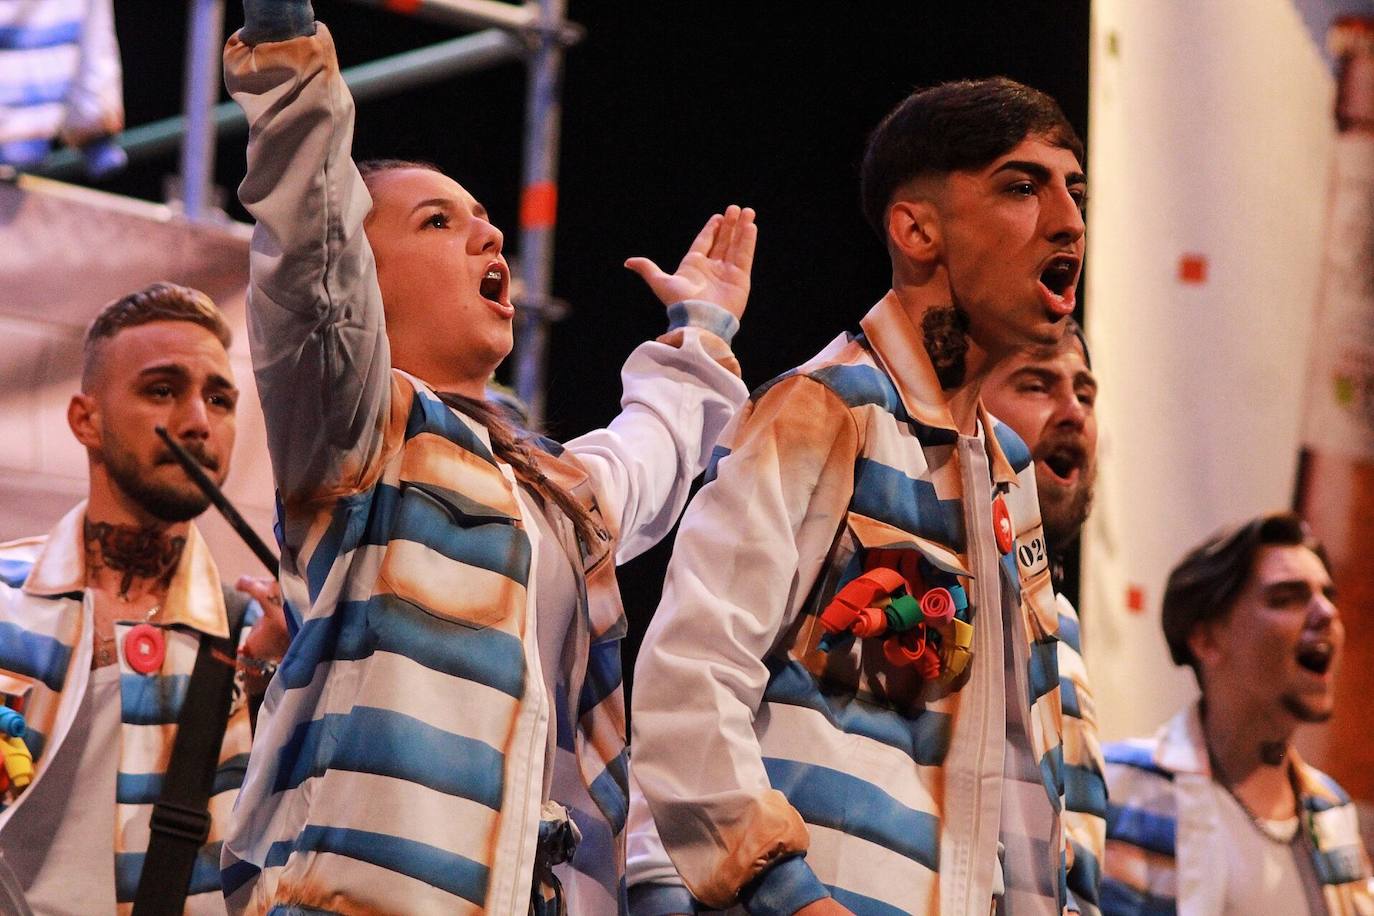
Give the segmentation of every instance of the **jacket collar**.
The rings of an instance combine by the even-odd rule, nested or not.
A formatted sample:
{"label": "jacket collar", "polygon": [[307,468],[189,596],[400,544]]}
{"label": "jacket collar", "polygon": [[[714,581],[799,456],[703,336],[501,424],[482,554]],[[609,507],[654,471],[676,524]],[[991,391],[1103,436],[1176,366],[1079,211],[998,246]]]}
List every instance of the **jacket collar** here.
{"label": "jacket collar", "polygon": [[1155,754],[1155,762],[1160,768],[1175,774],[1196,774],[1211,778],[1211,770],[1200,715],[1200,701],[1194,701],[1162,726],[1156,735],[1158,744]]}
{"label": "jacket collar", "polygon": [[[1156,738],[1158,742],[1154,762],[1161,768],[1173,774],[1193,774],[1213,779],[1201,718],[1201,701],[1198,700],[1181,710],[1157,732]],[[1300,794],[1304,797],[1317,796],[1335,803],[1342,801],[1301,758],[1294,746],[1290,745],[1287,755],[1293,769]]]}
{"label": "jacket collar", "polygon": [[[228,637],[228,623],[218,572],[207,546],[195,525],[188,526],[186,543],[162,604],[160,623],[167,625],[184,625],[216,637]],[[49,597],[83,592],[87,586],[84,535],[84,525],[87,503],[82,500],[50,532],[23,586],[25,594]]]}
{"label": "jacket collar", "polygon": [[[926,350],[920,331],[915,327],[894,291],[890,290],[861,320],[860,325],[880,366],[892,380],[903,405],[910,416],[922,425],[958,433],[945,395]],[[994,480],[999,483],[1018,484],[1017,476],[1006,456],[994,431],[994,421],[979,399],[977,412]]]}

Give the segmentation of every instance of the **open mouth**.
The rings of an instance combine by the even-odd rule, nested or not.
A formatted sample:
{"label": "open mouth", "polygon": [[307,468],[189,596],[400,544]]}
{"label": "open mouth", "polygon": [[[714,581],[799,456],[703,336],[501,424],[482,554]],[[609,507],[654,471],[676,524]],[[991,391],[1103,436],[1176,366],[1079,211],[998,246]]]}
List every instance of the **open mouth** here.
{"label": "open mouth", "polygon": [[479,287],[479,293],[483,298],[495,303],[504,305],[509,281],[507,269],[503,264],[497,262],[490,265],[482,278]]}
{"label": "open mouth", "polygon": [[1059,255],[1052,258],[1043,269],[1039,278],[1041,284],[1050,295],[1051,303],[1060,311],[1072,312],[1079,267],[1079,260],[1069,255]]}
{"label": "open mouth", "polygon": [[1037,457],[1054,478],[1060,483],[1066,486],[1072,485],[1077,481],[1086,456],[1084,450],[1077,445],[1065,443],[1052,446]]}
{"label": "open mouth", "polygon": [[1334,657],[1334,647],[1332,643],[1326,640],[1317,641],[1303,644],[1299,649],[1296,655],[1296,660],[1300,666],[1308,671],[1318,675],[1325,675],[1330,668]]}

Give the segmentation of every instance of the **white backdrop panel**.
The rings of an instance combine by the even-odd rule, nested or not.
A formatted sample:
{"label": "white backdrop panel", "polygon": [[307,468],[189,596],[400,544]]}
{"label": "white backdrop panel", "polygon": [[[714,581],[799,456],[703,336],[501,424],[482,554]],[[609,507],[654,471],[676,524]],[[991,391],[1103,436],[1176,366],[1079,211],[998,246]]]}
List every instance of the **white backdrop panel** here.
{"label": "white backdrop panel", "polygon": [[[243,395],[239,403],[237,442],[226,493],[263,538],[271,545],[272,487],[262,419],[248,356],[244,304],[247,276],[248,226],[192,226],[178,218],[166,207],[52,182],[24,178],[18,183],[0,182],[0,369],[0,541],[45,532],[86,492],[86,456],[66,426],[66,406],[79,385],[81,342],[85,327],[104,303],[161,278],[202,289],[224,310],[236,337],[229,357]],[[225,578],[232,582],[240,573],[265,574],[258,562],[213,509],[199,520]]]}
{"label": "white backdrop panel", "polygon": [[1296,464],[1306,358],[1323,232],[1326,181],[1334,132],[1331,113],[1334,84],[1322,54],[1292,0],[1151,0],[1094,0],[1091,50],[1088,323],[1095,370],[1101,382],[1102,468],[1096,509],[1085,534],[1082,599],[1086,651],[1095,684],[1104,739],[1149,733],[1194,694],[1192,674],[1170,662],[1159,625],[1160,597],[1167,572],[1185,550],[1223,524],[1290,504]]}

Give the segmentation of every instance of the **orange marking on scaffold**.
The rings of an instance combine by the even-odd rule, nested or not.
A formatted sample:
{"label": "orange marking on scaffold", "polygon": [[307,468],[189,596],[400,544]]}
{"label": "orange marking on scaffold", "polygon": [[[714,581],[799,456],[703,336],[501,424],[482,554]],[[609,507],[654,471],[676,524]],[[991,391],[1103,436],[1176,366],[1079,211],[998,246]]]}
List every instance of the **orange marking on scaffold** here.
{"label": "orange marking on scaffold", "polygon": [[1126,601],[1127,609],[1133,613],[1143,613],[1145,606],[1145,598],[1143,588],[1137,585],[1130,585],[1127,589]]}
{"label": "orange marking on scaffold", "polygon": [[384,0],[384,8],[390,11],[406,15],[411,15],[419,11],[422,4],[423,0]]}
{"label": "orange marking on scaffold", "polygon": [[1205,255],[1194,253],[1185,253],[1180,257],[1178,269],[1178,277],[1180,282],[1187,284],[1201,285],[1207,283],[1208,267],[1208,260]]}
{"label": "orange marking on scaffold", "polygon": [[542,229],[553,228],[556,218],[557,196],[557,185],[552,181],[535,182],[523,190],[520,211],[520,223],[523,228]]}

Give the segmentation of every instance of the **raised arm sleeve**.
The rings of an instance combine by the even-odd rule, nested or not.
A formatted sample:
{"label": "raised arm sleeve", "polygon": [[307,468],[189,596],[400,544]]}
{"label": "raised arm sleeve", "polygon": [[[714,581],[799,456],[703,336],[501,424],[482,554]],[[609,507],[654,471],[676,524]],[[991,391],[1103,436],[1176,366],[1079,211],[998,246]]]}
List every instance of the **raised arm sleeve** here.
{"label": "raised arm sleeve", "polygon": [[257,221],[250,252],[249,332],[255,375],[267,425],[268,443],[277,484],[285,502],[346,492],[366,485],[380,447],[390,399],[390,362],[374,262],[362,226],[372,202],[350,155],[354,106],[339,71],[332,39],[323,24],[312,35],[250,45],[237,34],[229,39],[224,56],[226,80],[232,96],[245,111],[250,126],[246,175],[239,189],[240,200]]}
{"label": "raised arm sleeve", "polygon": [[621,413],[607,426],[566,443],[591,476],[603,511],[619,523],[618,563],[625,562],[657,543],[675,524],[685,504],[692,480],[705,469],[715,442],[748,394],[728,344],[739,324],[728,312],[708,302],[689,302],[669,308],[670,330],[657,340],[644,343],[633,352],[622,370]]}
{"label": "raised arm sleeve", "polygon": [[849,410],[829,388],[801,374],[781,380],[743,411],[713,479],[701,490],[683,520],[666,580],[663,599],[641,649],[634,679],[634,772],[673,863],[696,898],[715,908],[758,900],[793,909],[828,895],[803,861],[809,838],[800,814],[769,783],[753,724],[769,676],[765,661],[801,607],[842,524],[852,489],[860,432]]}

